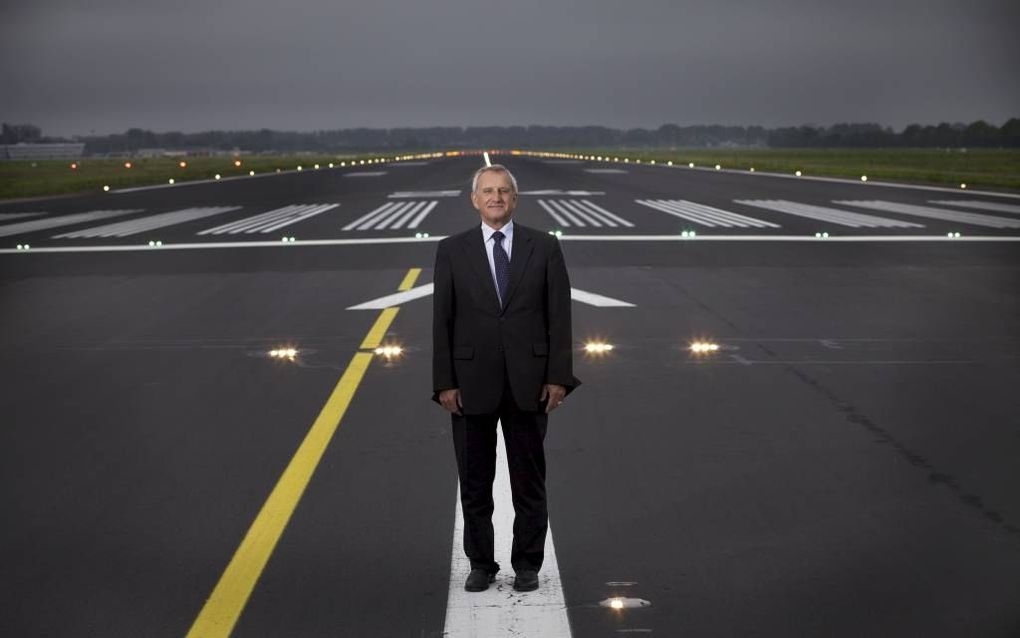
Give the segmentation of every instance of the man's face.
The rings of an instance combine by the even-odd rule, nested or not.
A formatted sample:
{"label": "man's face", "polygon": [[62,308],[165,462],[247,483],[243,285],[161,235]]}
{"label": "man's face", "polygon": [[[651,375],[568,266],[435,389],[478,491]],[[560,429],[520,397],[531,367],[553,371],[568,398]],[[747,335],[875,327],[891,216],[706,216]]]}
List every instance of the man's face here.
{"label": "man's face", "polygon": [[474,206],[479,212],[483,221],[492,226],[502,226],[509,222],[517,201],[517,196],[508,175],[502,171],[487,171],[478,177],[476,190],[471,195],[471,199]]}

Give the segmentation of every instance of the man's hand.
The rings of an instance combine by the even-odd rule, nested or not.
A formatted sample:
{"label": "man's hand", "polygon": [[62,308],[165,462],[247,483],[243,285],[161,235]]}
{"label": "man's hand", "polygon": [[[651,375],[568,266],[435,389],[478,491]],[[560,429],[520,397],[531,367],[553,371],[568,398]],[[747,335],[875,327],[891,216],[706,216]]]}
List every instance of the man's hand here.
{"label": "man's hand", "polygon": [[439,395],[439,400],[441,404],[445,409],[454,414],[460,416],[461,414],[460,410],[462,407],[459,389],[455,388],[441,391]]}
{"label": "man's hand", "polygon": [[540,400],[544,400],[548,397],[549,400],[546,406],[545,414],[549,413],[560,405],[566,393],[566,387],[554,384],[544,384]]}

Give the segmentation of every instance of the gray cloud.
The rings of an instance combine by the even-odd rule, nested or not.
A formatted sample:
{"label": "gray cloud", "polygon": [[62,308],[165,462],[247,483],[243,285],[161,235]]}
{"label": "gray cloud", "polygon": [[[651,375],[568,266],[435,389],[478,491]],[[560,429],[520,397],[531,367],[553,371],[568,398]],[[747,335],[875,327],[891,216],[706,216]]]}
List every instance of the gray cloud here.
{"label": "gray cloud", "polygon": [[1020,85],[1014,78],[1020,47],[1015,34],[1020,5],[1011,1],[950,2],[945,0],[841,3],[800,0],[639,2],[554,0],[491,4],[466,1],[339,3],[317,0],[291,5],[254,1],[152,3],[99,1],[87,4],[45,1],[4,7],[0,30],[0,120],[35,123],[54,134],[118,132],[132,126],[164,130],[265,127],[300,131],[320,128],[508,124],[655,126],[665,122],[781,125],[871,120],[899,128],[910,122],[967,121],[982,118],[997,123],[1020,114]]}

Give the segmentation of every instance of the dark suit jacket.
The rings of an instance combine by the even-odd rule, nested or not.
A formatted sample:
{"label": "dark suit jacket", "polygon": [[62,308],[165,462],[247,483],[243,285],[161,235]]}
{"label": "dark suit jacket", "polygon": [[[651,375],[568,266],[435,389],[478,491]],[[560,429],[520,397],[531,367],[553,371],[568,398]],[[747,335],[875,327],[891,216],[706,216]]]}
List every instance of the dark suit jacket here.
{"label": "dark suit jacket", "polygon": [[464,414],[493,413],[498,409],[507,373],[513,398],[519,409],[533,411],[545,410],[540,399],[542,385],[546,383],[565,386],[568,394],[581,383],[572,373],[571,295],[568,275],[558,238],[522,225],[515,221],[507,298],[501,310],[489,265],[480,225],[440,241],[437,247],[434,279],[433,314],[433,398],[437,403],[439,391],[459,387]]}

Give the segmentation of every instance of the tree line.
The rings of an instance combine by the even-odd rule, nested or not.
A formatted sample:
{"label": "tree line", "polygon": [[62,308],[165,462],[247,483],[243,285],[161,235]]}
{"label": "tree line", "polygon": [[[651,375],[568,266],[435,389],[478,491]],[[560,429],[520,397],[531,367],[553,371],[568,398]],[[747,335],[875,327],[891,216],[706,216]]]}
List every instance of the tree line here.
{"label": "tree line", "polygon": [[129,129],[123,133],[100,136],[77,136],[72,139],[45,137],[39,127],[29,124],[3,124],[0,143],[11,144],[22,142],[85,142],[85,154],[129,153],[144,149],[175,149],[242,150],[250,152],[332,152],[366,150],[394,151],[424,149],[482,148],[595,148],[618,147],[661,148],[695,147],[830,148],[917,148],[1016,148],[1020,147],[1020,118],[1012,118],[999,127],[981,120],[970,123],[911,124],[899,132],[875,123],[844,123],[827,126],[779,127],[706,125],[686,126],[666,124],[654,129],[637,128],[621,129],[599,126],[529,126],[356,128],[299,132],[269,130],[209,131],[195,133],[159,132],[136,128]]}

